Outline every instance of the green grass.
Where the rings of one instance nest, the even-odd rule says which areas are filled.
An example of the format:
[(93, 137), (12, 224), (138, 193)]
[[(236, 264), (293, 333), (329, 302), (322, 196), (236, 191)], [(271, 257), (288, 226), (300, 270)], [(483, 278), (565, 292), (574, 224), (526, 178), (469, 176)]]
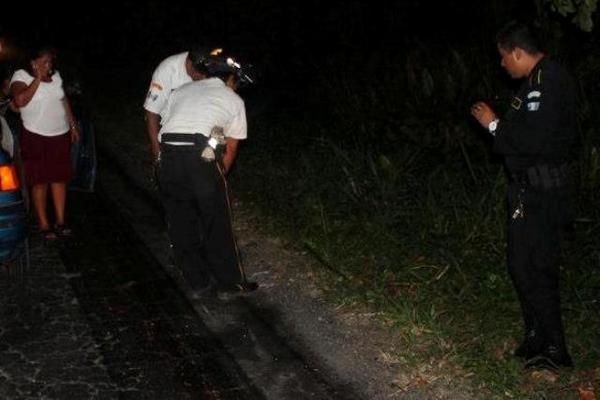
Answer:
[[(415, 145), (396, 147), (385, 153), (366, 146), (337, 142), (314, 135), (315, 129), (299, 126), (297, 121), (280, 121), (275, 125), (266, 117), (264, 121), (254, 121), (253, 135), (241, 152), (232, 185), (247, 205), (251, 203), (263, 218), (262, 228), (270, 233), (286, 237), (300, 249), (314, 254), (324, 289), (333, 302), (343, 305), (361, 304), (380, 314), (382, 323), (394, 327), (404, 339), (403, 351), (395, 356), (416, 368), (436, 360), (450, 363), (439, 373), (469, 380), (490, 398), (577, 398), (576, 388), (596, 368), (600, 359), (597, 291), (600, 286), (600, 242), (598, 235), (600, 216), (587, 192), (580, 197), (581, 207), (590, 222), (580, 223), (573, 238), (567, 243), (563, 268), (563, 303), (570, 347), (578, 366), (574, 373), (562, 375), (558, 382), (548, 385), (528, 381), (519, 362), (508, 355), (522, 337), (520, 314), (514, 290), (505, 270), (505, 177), (500, 164), (485, 162), (467, 163), (463, 153), (451, 156), (441, 151), (418, 151)], [(285, 132), (293, 139), (283, 142), (278, 140), (278, 132)]]
[[(518, 302), (505, 268), (505, 178), (501, 165), (490, 155), (488, 139), (471, 124), (467, 111), (471, 94), (479, 96), (493, 83), (467, 79), (475, 70), (459, 72), (473, 63), (454, 53), (450, 63), (439, 62), (442, 57), (404, 67), (428, 82), (427, 90), (398, 76), (350, 71), (340, 72), (335, 79), (324, 79), (323, 95), (336, 99), (334, 110), (320, 109), (319, 118), (298, 114), (268, 113), (250, 117), (249, 139), (242, 147), (230, 184), (245, 206), (244, 212), (260, 216), (260, 229), (286, 239), (298, 249), (313, 254), (319, 282), (329, 299), (336, 304), (371, 308), (384, 326), (395, 330), (402, 339), (394, 358), (416, 371), (427, 369), (429, 374), (451, 378), (454, 385), (466, 382), (486, 399), (578, 399), (576, 387), (600, 384), (600, 297), (600, 198), (600, 145), (589, 111), (582, 118), (582, 175), (577, 228), (565, 247), (562, 280), (563, 308), (568, 340), (577, 368), (571, 373), (564, 373), (556, 383), (537, 382), (523, 373), (521, 364), (508, 355), (522, 336)], [(100, 140), (125, 140), (125, 150), (143, 162), (149, 160), (141, 106), (143, 90), (136, 94), (123, 87), (97, 103), (102, 128), (97, 130)], [(474, 72), (490, 72), (482, 60)], [(586, 96), (584, 109), (595, 108)], [(352, 80), (347, 77), (360, 75), (363, 79)]]
[[(486, 51), (442, 49), (433, 56), (416, 48), (407, 54), (392, 54), (386, 59), (366, 59), (362, 62), (322, 67), (318, 73), (323, 84), (315, 86), (315, 98), (325, 98), (315, 120), (290, 113), (290, 118), (265, 114), (251, 122), (250, 139), (241, 152), (232, 187), (262, 215), (262, 229), (285, 238), (315, 256), (322, 283), (332, 301), (340, 304), (368, 306), (381, 317), (382, 323), (397, 330), (404, 342), (398, 358), (417, 369), (440, 360), (449, 362), (437, 372), (468, 381), (482, 392), (481, 398), (578, 399), (577, 387), (600, 386), (600, 321), (599, 317), (600, 261), (600, 142), (592, 110), (598, 107), (592, 87), (581, 87), (579, 113), (581, 126), (580, 179), (576, 230), (565, 243), (562, 271), (563, 311), (569, 345), (578, 367), (571, 373), (564, 372), (556, 382), (536, 381), (522, 371), (522, 364), (509, 355), (522, 337), (519, 306), (505, 266), (505, 200), (506, 182), (500, 162), (491, 155), (488, 137), (472, 121), (467, 108), (474, 101), (492, 93), (502, 94), (496, 59), (488, 60)], [(580, 63), (575, 70), (582, 82), (593, 81), (599, 66), (597, 58)]]

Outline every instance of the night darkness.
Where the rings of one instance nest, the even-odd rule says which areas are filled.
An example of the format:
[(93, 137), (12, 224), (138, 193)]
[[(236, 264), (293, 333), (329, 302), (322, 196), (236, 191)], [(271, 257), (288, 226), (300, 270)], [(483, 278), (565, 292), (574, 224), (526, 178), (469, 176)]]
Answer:
[[(436, 53), (443, 53), (451, 49), (466, 50), (477, 47), (486, 61), (497, 57), (493, 43), (494, 30), (511, 18), (530, 19), (536, 14), (533, 2), (507, 1), (493, 1), (483, 8), (480, 1), (458, 0), (433, 3), (413, 0), (391, 2), (381, 1), (302, 1), (282, 2), (273, 0), (255, 1), (228, 0), (220, 2), (177, 2), (149, 1), (142, 4), (133, 1), (92, 3), (54, 4), (45, 11), (29, 11), (24, 19), (21, 7), (12, 5), (3, 6), (0, 33), (22, 50), (30, 44), (53, 44), (59, 51), (59, 69), (87, 85), (106, 84), (135, 86), (142, 94), (154, 67), (165, 57), (185, 50), (194, 44), (224, 48), (244, 63), (253, 65), (253, 72), (259, 81), (254, 93), (267, 91), (277, 105), (303, 109), (323, 110), (325, 98), (320, 89), (324, 81), (333, 83), (341, 73), (364, 81), (366, 77), (372, 77), (373, 84), (382, 85), (377, 80), (403, 71), (405, 60), (412, 57), (419, 63), (435, 64)], [(501, 79), (503, 72), (497, 69), (494, 73)]]
[[(247, 110), (248, 132), (228, 176), (239, 206), (252, 215), (252, 223), (304, 253), (315, 256), (329, 291), (345, 285), (334, 297), (342, 304), (363, 305), (394, 327), (423, 353), (406, 357), (428, 365), (458, 363), (460, 371), (449, 379), (474, 376), (498, 394), (525, 393), (524, 398), (559, 398), (589, 376), (600, 387), (599, 361), (600, 215), (600, 112), (600, 12), (593, 13), (594, 30), (587, 32), (551, 10), (548, 0), (389, 0), (227, 0), (186, 2), (148, 0), (144, 1), (94, 2), (3, 4), (0, 8), (0, 37), (3, 45), (2, 62), (7, 71), (18, 68), (28, 46), (53, 45), (58, 50), (58, 68), (66, 84), (79, 82), (84, 95), (71, 101), (95, 125), (97, 142), (124, 144), (122, 158), (147, 172), (155, 165), (158, 143), (150, 156), (143, 106), (153, 71), (161, 60), (197, 45), (222, 48), (245, 66), (250, 64), (257, 83), (239, 91)], [(578, 369), (569, 383), (560, 382), (534, 393), (521, 379), (522, 364), (501, 354), (521, 335), (519, 301), (506, 268), (507, 187), (524, 177), (508, 173), (502, 156), (493, 152), (495, 138), (474, 119), (475, 102), (484, 101), (501, 121), (514, 104), (514, 92), (521, 83), (502, 69), (494, 34), (511, 19), (535, 23), (545, 46), (543, 51), (565, 66), (574, 79), (570, 117), (573, 149), (560, 163), (576, 153), (577, 195), (575, 223), (570, 224), (564, 254), (564, 309), (568, 341)], [(558, 397), (537, 395), (547, 389)], [(541, 96), (536, 90), (526, 95)]]
[(105, 68), (121, 68), (149, 72), (157, 62), (168, 55), (187, 49), (190, 44), (197, 43), (223, 47), (256, 66), (263, 80), (275, 86), (305, 86), (324, 63), (368, 63), (372, 56), (388, 57), (406, 52), (418, 40), (433, 49), (450, 45), (492, 41), (494, 30), (510, 16), (531, 14), (531, 7), (503, 5), (481, 7), (477, 1), (452, 1), (436, 4), (420, 1), (376, 2), (352, 1), (305, 1), (301, 2), (257, 1), (228, 1), (221, 2), (198, 2), (188, 3), (152, 1), (141, 4), (131, 1), (117, 3), (101, 2), (102, 6), (86, 5), (54, 5), (43, 11), (28, 11), (24, 19), (21, 8), (14, 6), (3, 6), (0, 33), (21, 47), (31, 43), (50, 43), (58, 48), (63, 60), (78, 64), (82, 70), (102, 72)]

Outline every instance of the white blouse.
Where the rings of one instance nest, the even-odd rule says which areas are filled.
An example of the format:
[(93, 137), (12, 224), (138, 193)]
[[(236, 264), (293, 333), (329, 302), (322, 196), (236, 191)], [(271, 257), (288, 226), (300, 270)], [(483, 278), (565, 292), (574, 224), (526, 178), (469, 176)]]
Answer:
[[(54, 71), (51, 82), (41, 82), (35, 93), (27, 105), (20, 108), (21, 117), (24, 127), (29, 131), (44, 136), (57, 136), (65, 133), (69, 131), (69, 125), (65, 108), (63, 102), (65, 95), (62, 85), (63, 81), (58, 71)], [(10, 83), (19, 81), (29, 85), (35, 79), (25, 70), (21, 69), (14, 72)]]

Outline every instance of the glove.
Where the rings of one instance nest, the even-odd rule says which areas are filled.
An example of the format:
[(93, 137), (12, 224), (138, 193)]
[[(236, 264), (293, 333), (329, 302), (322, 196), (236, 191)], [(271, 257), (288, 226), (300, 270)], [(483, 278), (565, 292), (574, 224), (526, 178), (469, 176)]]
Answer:
[(216, 157), (215, 151), (217, 150), (218, 146), (223, 146), (226, 142), (223, 127), (218, 126), (214, 126), (212, 129), (206, 146), (201, 153), (201, 157), (204, 161), (209, 162), (215, 161)]

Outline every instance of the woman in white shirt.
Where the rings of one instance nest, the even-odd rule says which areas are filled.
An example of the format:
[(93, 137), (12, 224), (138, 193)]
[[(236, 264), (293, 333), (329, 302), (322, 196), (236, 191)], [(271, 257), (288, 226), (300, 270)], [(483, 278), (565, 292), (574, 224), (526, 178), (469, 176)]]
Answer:
[[(31, 188), (31, 196), (40, 230), (46, 239), (54, 239), (58, 236), (69, 236), (71, 232), (65, 223), (66, 187), (72, 176), (70, 153), (70, 145), (79, 138), (78, 126), (64, 92), (60, 74), (54, 68), (56, 54), (53, 48), (44, 47), (32, 53), (27, 68), (15, 71), (11, 80), (10, 88), (15, 104), (19, 107), (22, 122), (21, 153), (27, 183)], [(56, 220), (52, 229), (46, 210), (48, 187), (52, 195)]]

